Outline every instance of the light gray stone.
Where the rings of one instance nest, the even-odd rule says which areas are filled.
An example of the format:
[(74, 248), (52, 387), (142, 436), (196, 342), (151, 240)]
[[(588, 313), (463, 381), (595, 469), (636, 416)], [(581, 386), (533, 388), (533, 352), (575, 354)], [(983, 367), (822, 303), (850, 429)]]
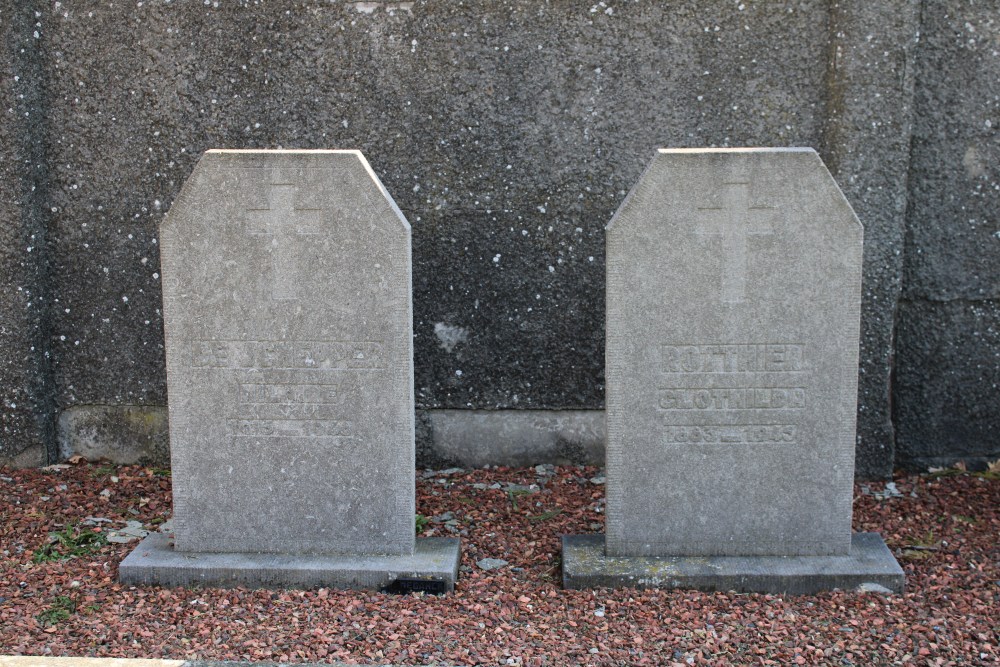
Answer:
[(603, 461), (604, 437), (604, 413), (597, 410), (426, 410), (431, 429), (431, 446), (434, 456), (469, 467), (481, 467), (485, 465), (506, 465), (527, 466), (547, 462), (563, 465), (597, 464)]
[(651, 588), (690, 588), (713, 591), (734, 591), (743, 593), (810, 594), (835, 589), (883, 593), (901, 593), (904, 589), (905, 575), (880, 537), (874, 533), (858, 533), (853, 536), (850, 553), (846, 555), (814, 556), (715, 556), (619, 557), (606, 555), (602, 535), (564, 536), (562, 544), (564, 587), (571, 589), (606, 587)]
[(502, 559), (490, 558), (485, 558), (480, 560), (476, 563), (479, 568), (487, 571), (501, 568), (508, 565), (508, 561)]
[(414, 552), (414, 406), (413, 402), (410, 227), (359, 151), (236, 151), (214, 150), (204, 154), (160, 229), (174, 509), (174, 550), (189, 554), (249, 554), (411, 557)]
[(612, 555), (842, 555), (849, 551), (857, 381), (862, 227), (816, 153), (810, 149), (660, 150), (608, 227), (607, 403), (608, 407), (608, 553)]
[[(849, 557), (852, 548), (851, 517), (857, 386), (862, 240), (862, 226), (813, 149), (661, 149), (607, 227), (607, 509), (605, 550), (608, 558), (704, 557)], [(651, 578), (664, 586), (674, 580)]]
[[(412, 554), (391, 556), (377, 555), (346, 556), (342, 555), (265, 554), (245, 553), (201, 553), (193, 556), (173, 549), (169, 536), (159, 533), (151, 533), (118, 566), (122, 583), (137, 585), (189, 586), (288, 588), (316, 588), (333, 586), (350, 589), (424, 590), (434, 592), (451, 592), (458, 575), (459, 540), (454, 538), (425, 538), (417, 540)], [(401, 582), (409, 583), (409, 588), (400, 588)]]
[(130, 464), (143, 463), (160, 466), (169, 464), (168, 421), (166, 408), (157, 406), (128, 406), (101, 405), (97, 406), (74, 406), (61, 412), (57, 421), (60, 456), (65, 460), (77, 454), (90, 461), (105, 459), (117, 464)]

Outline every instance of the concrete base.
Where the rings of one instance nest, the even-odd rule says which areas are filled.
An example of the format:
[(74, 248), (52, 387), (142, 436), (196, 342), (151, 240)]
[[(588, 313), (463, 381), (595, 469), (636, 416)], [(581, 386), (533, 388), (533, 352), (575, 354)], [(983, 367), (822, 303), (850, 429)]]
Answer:
[(148, 536), (119, 565), (119, 578), (122, 583), (138, 585), (270, 588), (319, 588), (425, 590), (433, 592), (451, 592), (457, 579), (460, 559), (460, 541), (454, 538), (417, 538), (414, 554), (405, 556), (354, 555), (292, 555), (237, 553), (196, 553), (175, 551), (167, 534), (153, 533)]
[(481, 467), (486, 465), (525, 466), (546, 463), (561, 465), (603, 465), (605, 458), (605, 414), (603, 410), (505, 410), (438, 409), (423, 411), (430, 424), (429, 443), (423, 443), (436, 457), (463, 467)]
[(902, 592), (904, 585), (904, 573), (878, 534), (874, 533), (853, 534), (851, 552), (849, 556), (663, 557), (609, 557), (604, 554), (604, 535), (562, 536), (563, 586), (569, 589), (608, 587), (655, 588), (683, 588), (710, 591), (728, 591), (791, 594), (811, 594), (836, 588), (844, 590), (876, 590), (880, 587), (896, 593)]

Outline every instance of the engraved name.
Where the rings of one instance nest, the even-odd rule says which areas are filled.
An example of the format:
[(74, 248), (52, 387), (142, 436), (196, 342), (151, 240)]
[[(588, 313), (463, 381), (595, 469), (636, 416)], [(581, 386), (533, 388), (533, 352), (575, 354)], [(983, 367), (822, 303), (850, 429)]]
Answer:
[(296, 369), (364, 370), (378, 370), (384, 367), (383, 344), (376, 341), (322, 341), (316, 342), (195, 340), (190, 342), (188, 364), (196, 368), (229, 368), (258, 369), (273, 368)]
[(701, 345), (672, 345), (664, 344), (659, 346), (660, 356), (660, 371), (664, 373), (737, 373), (760, 372), (794, 372), (803, 370), (803, 344), (723, 344)]
[(343, 402), (345, 394), (342, 384), (253, 384), (239, 384), (239, 399), (241, 403), (280, 404), (294, 403), (305, 404), (320, 404), (335, 405)]
[(805, 407), (805, 387), (753, 387), (751, 388), (697, 388), (693, 389), (683, 388), (658, 388), (658, 407), (662, 410), (693, 410), (800, 409)]

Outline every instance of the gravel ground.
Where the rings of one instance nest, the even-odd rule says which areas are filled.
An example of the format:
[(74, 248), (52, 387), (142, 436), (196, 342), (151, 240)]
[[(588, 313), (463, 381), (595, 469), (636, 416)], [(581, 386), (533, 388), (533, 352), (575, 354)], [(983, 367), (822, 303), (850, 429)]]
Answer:
[(417, 509), (427, 520), (423, 534), (463, 536), (463, 569), (456, 592), (446, 596), (407, 595), (326, 590), (294, 591), (134, 588), (116, 584), (117, 565), (134, 546), (134, 535), (157, 526), (170, 516), (170, 483), (168, 471), (81, 463), (38, 470), (0, 469), (0, 653), (261, 661), (490, 665), (770, 665), (995, 664), (1000, 662), (1000, 548), (1000, 482), (991, 475), (952, 471), (856, 486), (854, 530), (881, 532), (907, 573), (907, 592), (902, 595), (833, 592), (815, 596), (791, 597), (751, 594), (621, 590), (563, 591), (559, 585), (559, 534), (603, 531), (604, 481), (596, 468), (552, 467), (417, 472)]

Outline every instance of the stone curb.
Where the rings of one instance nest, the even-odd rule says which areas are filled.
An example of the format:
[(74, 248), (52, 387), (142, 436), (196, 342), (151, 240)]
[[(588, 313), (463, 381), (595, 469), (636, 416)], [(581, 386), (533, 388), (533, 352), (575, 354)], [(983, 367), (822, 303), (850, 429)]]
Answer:
[[(112, 658), (81, 657), (27, 656), (0, 656), (0, 667), (288, 667), (280, 663), (264, 662), (195, 661), (160, 659)], [(296, 667), (346, 667), (346, 663), (336, 662), (334, 663), (296, 663)], [(434, 663), (424, 667), (448, 667), (441, 663)], [(383, 667), (391, 667), (390, 663), (382, 663)]]

